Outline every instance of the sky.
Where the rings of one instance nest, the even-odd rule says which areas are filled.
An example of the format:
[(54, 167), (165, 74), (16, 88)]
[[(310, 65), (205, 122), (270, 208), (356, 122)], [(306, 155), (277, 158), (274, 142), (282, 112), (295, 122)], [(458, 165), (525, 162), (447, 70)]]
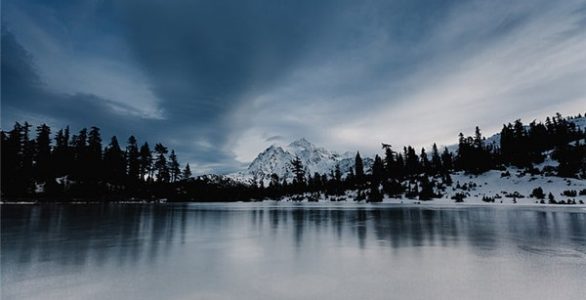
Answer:
[(83, 127), (101, 127), (105, 144), (113, 134), (123, 141), (131, 134), (151, 144), (160, 142), (175, 150), (183, 163), (189, 162), (195, 173), (227, 173), (245, 168), (257, 154), (273, 143), (287, 143), (303, 137), (318, 145), (341, 152), (358, 150), (368, 155), (380, 152), (381, 141), (402, 149), (403, 145), (427, 146), (434, 142), (443, 145), (455, 143), (459, 131), (471, 136), (476, 125), (487, 135), (499, 131), (503, 124), (520, 118), (525, 121), (540, 120), (557, 112), (572, 116), (586, 111), (586, 0), (481, 1), (415, 0), (323, 0), (317, 1), (249, 0), (245, 1), (129, 0), (3, 0), (1, 10), (1, 128), (9, 130), (14, 122), (46, 123), (57, 129), (69, 125), (75, 132)]

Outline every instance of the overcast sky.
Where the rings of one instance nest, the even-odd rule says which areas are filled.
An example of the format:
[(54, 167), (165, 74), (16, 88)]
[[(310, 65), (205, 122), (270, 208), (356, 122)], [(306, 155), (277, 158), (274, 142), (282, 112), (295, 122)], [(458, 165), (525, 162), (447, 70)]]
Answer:
[(586, 111), (586, 0), (476, 1), (387, 1), (211, 0), (62, 1), (2, 0), (2, 129), (8, 129), (15, 121), (44, 122), (56, 127), (70, 125), (74, 130), (95, 125), (103, 129), (104, 141), (114, 134), (124, 141), (131, 133), (141, 141), (161, 142), (176, 150), (182, 162), (189, 162), (196, 173), (233, 171), (247, 165), (259, 152), (272, 143), (286, 143), (304, 136), (315, 144), (339, 151), (360, 150), (368, 154), (379, 152), (381, 141), (401, 148), (405, 144), (425, 146), (435, 142), (449, 144), (455, 142), (458, 133), (472, 134), (476, 124), (487, 134), (500, 130), (502, 124), (519, 118), (528, 121), (558, 112), (568, 115)]

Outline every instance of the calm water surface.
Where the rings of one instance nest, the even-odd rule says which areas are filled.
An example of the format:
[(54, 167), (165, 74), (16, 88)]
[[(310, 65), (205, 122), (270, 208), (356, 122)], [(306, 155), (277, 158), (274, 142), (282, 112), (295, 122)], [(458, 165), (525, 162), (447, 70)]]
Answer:
[(578, 208), (480, 207), (406, 207), (393, 205), (319, 204), (249, 204), (126, 205), (1, 206), (1, 299), (10, 299), (583, 299), (586, 295), (586, 210)]

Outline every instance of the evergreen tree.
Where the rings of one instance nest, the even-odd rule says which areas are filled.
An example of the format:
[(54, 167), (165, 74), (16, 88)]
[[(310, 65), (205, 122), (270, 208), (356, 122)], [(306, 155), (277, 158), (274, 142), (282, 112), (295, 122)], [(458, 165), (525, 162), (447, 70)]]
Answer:
[(125, 183), (126, 175), (126, 163), (123, 151), (121, 149), (116, 136), (113, 136), (110, 143), (104, 152), (104, 165), (106, 169), (106, 180), (111, 183), (117, 185), (121, 185)]
[(168, 166), (170, 177), (171, 182), (175, 182), (181, 179), (181, 174), (180, 165), (177, 159), (177, 157), (174, 150), (172, 150), (169, 156), (169, 166)]
[(420, 156), (421, 166), (421, 170), (422, 172), (427, 174), (428, 173), (431, 171), (431, 164), (426, 153), (425, 148), (422, 148)]
[(73, 145), (73, 162), (72, 175), (74, 179), (80, 182), (85, 182), (88, 180), (88, 176), (91, 171), (88, 164), (88, 157), (87, 134), (87, 128), (82, 128), (77, 135), (73, 136), (72, 141)]
[(293, 174), (295, 175), (294, 181), (298, 184), (303, 184), (305, 181), (305, 172), (303, 164), (301, 160), (298, 156), (294, 156), (296, 157), (290, 162)]
[(167, 159), (165, 155), (168, 153), (168, 149), (158, 142), (155, 146), (154, 150), (156, 154), (156, 158), (154, 164), (154, 168), (157, 173), (157, 182), (169, 182), (170, 178), (170, 173), (168, 168)]
[(363, 161), (361, 157), (359, 152), (357, 152), (355, 159), (355, 179), (356, 179), (358, 183), (362, 183), (364, 179), (364, 168)]
[(477, 125), (475, 128), (474, 145), (474, 147), (477, 149), (482, 149), (483, 147), (483, 140), (480, 129)]
[(341, 170), (339, 164), (336, 164), (334, 172), (334, 177), (336, 182), (340, 183), (342, 180), (342, 175)]
[(192, 171), (191, 171), (189, 163), (188, 162), (185, 166), (185, 167), (182, 172), (182, 179), (185, 180), (190, 179), (192, 176)]
[(436, 143), (434, 143), (432, 149), (431, 169), (433, 174), (437, 174), (441, 172), (442, 172), (442, 160), (439, 153)]
[(386, 178), (396, 178), (398, 177), (397, 168), (394, 157), (393, 152), (390, 145), (386, 145), (386, 147), (384, 147), (385, 151), (384, 166), (385, 168)]
[(102, 141), (100, 131), (100, 129), (96, 127), (91, 127), (88, 136), (87, 158), (88, 174), (88, 179), (92, 181), (104, 180), (103, 168), (103, 164)]
[(59, 130), (55, 138), (55, 146), (52, 153), (52, 165), (53, 171), (56, 177), (61, 177), (67, 175), (71, 175), (73, 167), (73, 153), (70, 147), (70, 142), (69, 127), (64, 128), (66, 129)]
[(373, 184), (379, 185), (382, 181), (384, 178), (384, 165), (382, 159), (377, 155), (375, 155), (375, 157), (372, 168), (372, 180)]
[(36, 149), (35, 150), (35, 177), (39, 180), (44, 182), (48, 181), (51, 177), (51, 141), (50, 137), (51, 131), (49, 127), (45, 124), (43, 124), (37, 127), (37, 136), (35, 142)]
[(148, 143), (145, 142), (141, 147), (139, 153), (139, 176), (143, 181), (148, 176), (149, 178), (153, 178), (152, 169), (153, 171), (152, 163), (153, 165), (153, 159), (151, 151), (149, 147)]
[(403, 178), (406, 172), (405, 169), (405, 161), (402, 154), (398, 153), (397, 152), (395, 163), (394, 174), (396, 174), (395, 178), (399, 179)]
[(419, 161), (419, 159), (416, 153), (415, 154), (415, 149), (410, 146), (409, 146), (405, 148), (405, 168), (406, 174), (410, 176), (414, 175), (418, 173), (420, 168)]
[(445, 171), (443, 172), (447, 172), (453, 169), (453, 159), (452, 155), (447, 148), (448, 147), (444, 147), (444, 150), (441, 157), (442, 165), (442, 169)]
[(130, 136), (127, 142), (126, 151), (127, 174), (130, 182), (138, 182), (141, 178), (141, 170), (140, 153), (138, 147), (136, 138), (134, 136)]
[(21, 168), (22, 176), (27, 180), (29, 187), (27, 188), (32, 188), (33, 180), (33, 162), (35, 154), (35, 148), (34, 141), (30, 139), (30, 129), (32, 126), (26, 121), (22, 127), (21, 158)]

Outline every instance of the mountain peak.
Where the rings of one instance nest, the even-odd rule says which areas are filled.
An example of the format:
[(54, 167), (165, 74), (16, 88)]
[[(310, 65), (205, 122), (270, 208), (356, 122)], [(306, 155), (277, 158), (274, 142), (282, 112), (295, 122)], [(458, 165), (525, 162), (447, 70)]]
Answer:
[[(247, 170), (233, 174), (230, 177), (235, 180), (243, 182), (257, 182), (261, 179), (265, 185), (269, 183), (274, 173), (282, 180), (292, 181), (295, 175), (292, 172), (290, 165), (291, 161), (297, 157), (301, 160), (306, 171), (306, 175), (321, 174), (330, 174), (338, 165), (343, 174), (347, 174), (355, 165), (354, 155), (340, 155), (337, 153), (314, 145), (305, 138), (301, 138), (292, 142), (286, 147), (281, 147), (276, 145), (272, 145), (259, 154), (250, 165)], [(372, 159), (364, 158), (364, 167), (369, 168), (372, 164)]]
[(305, 138), (303, 137), (289, 144), (289, 147), (299, 147), (308, 148), (312, 148), (315, 146)]

